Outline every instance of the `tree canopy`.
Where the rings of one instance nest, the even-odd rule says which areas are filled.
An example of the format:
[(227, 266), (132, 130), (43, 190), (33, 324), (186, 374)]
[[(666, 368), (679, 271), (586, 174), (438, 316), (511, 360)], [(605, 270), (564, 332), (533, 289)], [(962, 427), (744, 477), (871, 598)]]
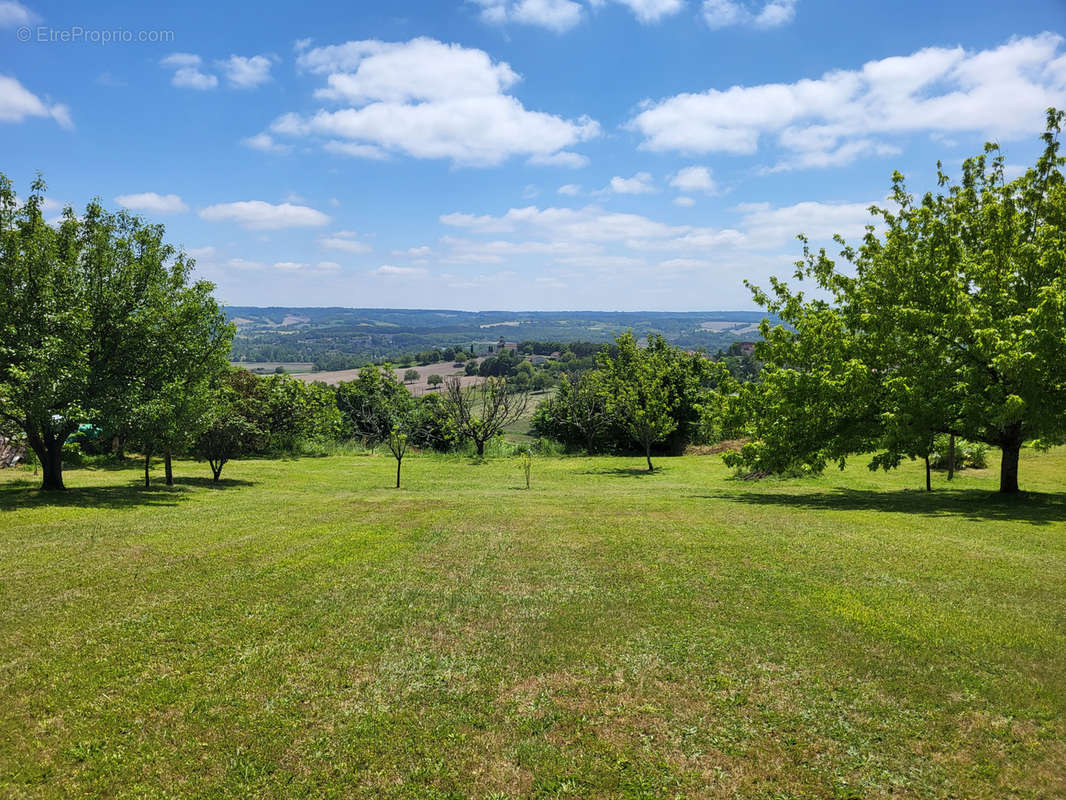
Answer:
[(851, 453), (875, 453), (871, 468), (896, 466), (903, 457), (929, 457), (936, 434), (951, 434), (1002, 448), (1000, 491), (1018, 492), (1018, 455), (1024, 442), (1051, 444), (1066, 439), (1066, 195), (1058, 147), (1063, 112), (1048, 111), (1043, 153), (1025, 175), (1007, 181), (1004, 158), (994, 143), (962, 165), (961, 178), (954, 184), (938, 163), (938, 188), (916, 198), (908, 192), (903, 176), (895, 172), (888, 206), (871, 208), (873, 219), (860, 246), (852, 248), (840, 237), (842, 267), (823, 250), (813, 252), (804, 241), (803, 259), (797, 263), (796, 280), (813, 280), (821, 295), (812, 299), (774, 278), (768, 291), (753, 288), (756, 300), (786, 323), (775, 327), (763, 322), (763, 341), (756, 350), (766, 364), (759, 381), (742, 387), (738, 397), (751, 441), (732, 461), (769, 472), (798, 467), (820, 470), (830, 461), (843, 462)]
[(107, 418), (112, 422), (123, 420), (145, 441), (166, 445), (183, 414), (185, 387), (196, 386), (212, 371), (223, 366), (232, 334), (211, 294), (211, 284), (191, 281), (192, 260), (164, 241), (164, 229), (125, 212), (108, 212), (94, 199), (80, 217), (68, 206), (57, 223), (51, 224), (43, 218), (44, 182), (38, 177), (24, 202), (19, 203), (10, 181), (0, 174), (0, 327), (0, 414), (23, 430), (27, 441), (42, 463), (43, 489), (63, 489), (61, 448), (80, 424)]

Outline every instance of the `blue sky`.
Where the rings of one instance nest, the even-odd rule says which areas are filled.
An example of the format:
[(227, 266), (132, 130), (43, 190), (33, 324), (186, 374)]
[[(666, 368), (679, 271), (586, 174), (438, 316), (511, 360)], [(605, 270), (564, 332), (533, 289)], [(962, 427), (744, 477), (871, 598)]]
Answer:
[(186, 248), (226, 304), (491, 309), (706, 310), (753, 307), (742, 281), (790, 275), (800, 231), (822, 241), (836, 231), (855, 239), (898, 168), (916, 191), (931, 187), (937, 158), (952, 172), (988, 138), (1000, 141), (1014, 170), (1033, 162), (1046, 106), (1066, 106), (1066, 1), (872, 3), (855, 0), (445, 0), (435, 2), (345, 3), (64, 3), (0, 0), (0, 169), (25, 193), (36, 170), (45, 174), (52, 209), (97, 197), (166, 224), (169, 240)]

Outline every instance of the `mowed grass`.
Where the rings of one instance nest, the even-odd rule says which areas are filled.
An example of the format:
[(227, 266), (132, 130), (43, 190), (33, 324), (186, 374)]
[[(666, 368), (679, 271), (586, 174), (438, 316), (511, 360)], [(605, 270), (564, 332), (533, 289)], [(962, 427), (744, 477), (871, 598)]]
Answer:
[(461, 797), (1062, 798), (1066, 787), (1066, 450), (1023, 455), (1021, 481), (1037, 494), (1011, 500), (997, 498), (995, 472), (966, 473), (927, 496), (916, 464), (885, 476), (858, 465), (811, 480), (734, 481), (717, 457), (659, 458), (660, 472), (643, 474), (640, 459), (538, 458), (529, 492), (515, 460), (408, 459), (403, 490), (390, 489), (395, 462), (381, 455), (227, 464), (222, 488), (211, 487), (204, 464), (178, 463), (176, 488), (138, 489), (138, 470), (69, 470), (70, 491), (58, 499), (39, 495), (26, 473), (0, 472), (0, 797), (457, 798)]

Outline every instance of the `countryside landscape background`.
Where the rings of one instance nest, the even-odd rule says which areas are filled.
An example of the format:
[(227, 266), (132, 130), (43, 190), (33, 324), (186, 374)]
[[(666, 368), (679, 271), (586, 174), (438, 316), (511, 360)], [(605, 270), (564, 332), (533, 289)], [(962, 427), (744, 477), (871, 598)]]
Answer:
[(398, 800), (642, 798), (1057, 800), (1066, 796), (1066, 8), (1060, 0), (847, 2), (835, 0), (431, 0), (149, 4), (0, 0), (0, 798), (394, 798)]

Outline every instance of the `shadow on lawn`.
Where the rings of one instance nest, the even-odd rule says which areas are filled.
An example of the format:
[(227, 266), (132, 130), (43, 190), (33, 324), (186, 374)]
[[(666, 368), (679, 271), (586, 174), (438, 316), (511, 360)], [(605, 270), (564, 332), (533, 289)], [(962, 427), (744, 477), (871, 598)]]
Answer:
[(1066, 522), (1066, 493), (1022, 493), (1016, 496), (1005, 496), (983, 490), (938, 490), (930, 493), (918, 490), (886, 491), (842, 489), (804, 493), (749, 491), (719, 495), (715, 498), (754, 505), (776, 506), (815, 511), (874, 511), (932, 516), (958, 516), (980, 521), (1019, 521), (1039, 525)]
[(589, 475), (614, 476), (619, 477), (646, 477), (662, 473), (662, 468), (658, 467), (650, 471), (645, 467), (620, 468), (598, 469), (585, 470), (582, 474)]
[(209, 478), (175, 478), (175, 485), (168, 487), (161, 483), (146, 489), (139, 481), (123, 485), (76, 487), (59, 492), (44, 492), (40, 490), (37, 480), (23, 479), (0, 484), (0, 512), (39, 507), (68, 507), (121, 509), (126, 508), (175, 506), (188, 499), (189, 488), (222, 490), (230, 487), (251, 486), (252, 482), (235, 479), (222, 479), (216, 484)]

